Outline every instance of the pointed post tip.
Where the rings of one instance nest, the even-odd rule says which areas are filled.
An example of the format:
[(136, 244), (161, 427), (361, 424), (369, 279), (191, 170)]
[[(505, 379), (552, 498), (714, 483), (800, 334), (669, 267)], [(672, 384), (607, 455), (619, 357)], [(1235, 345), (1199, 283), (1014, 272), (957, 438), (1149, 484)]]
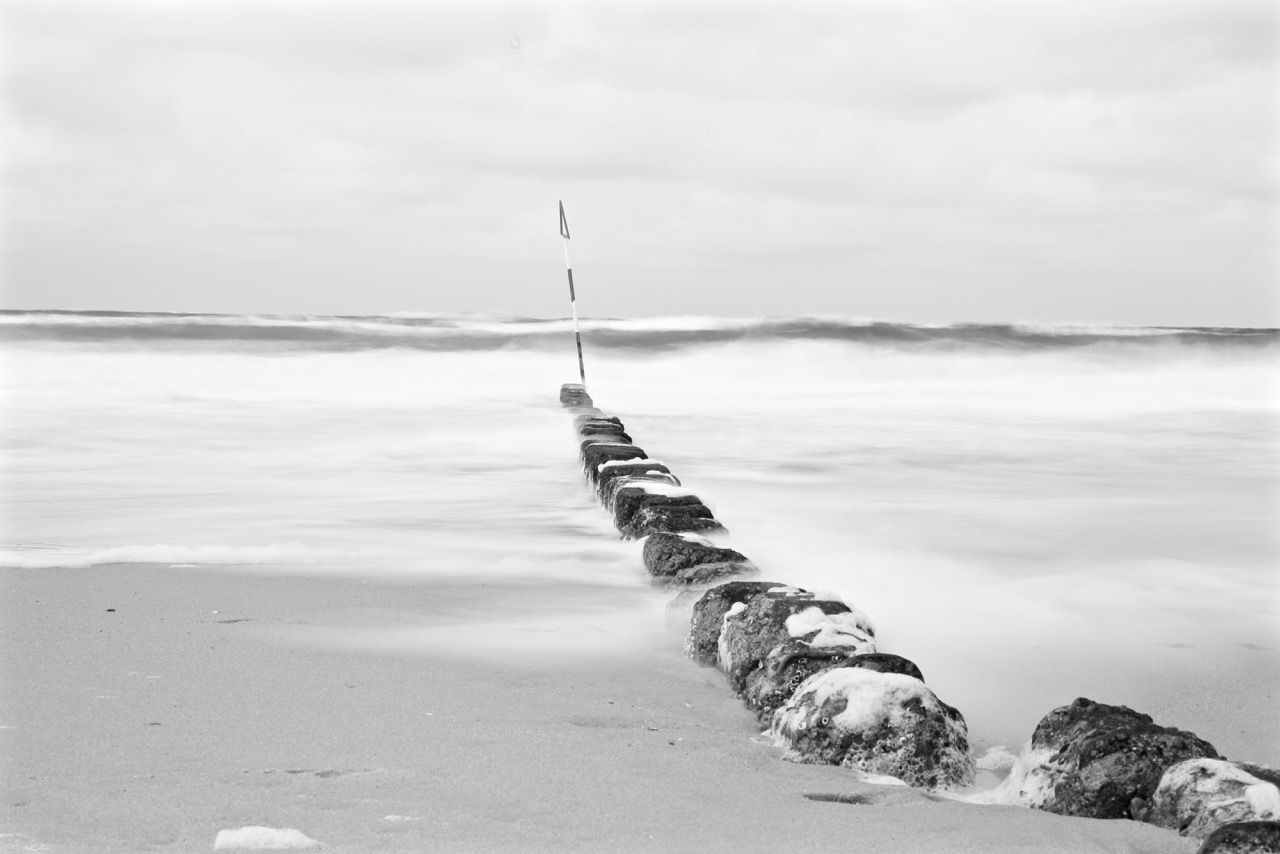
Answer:
[(570, 239), (569, 229), (563, 203), (563, 201), (559, 201), (559, 211), (560, 233), (563, 238), (567, 240)]

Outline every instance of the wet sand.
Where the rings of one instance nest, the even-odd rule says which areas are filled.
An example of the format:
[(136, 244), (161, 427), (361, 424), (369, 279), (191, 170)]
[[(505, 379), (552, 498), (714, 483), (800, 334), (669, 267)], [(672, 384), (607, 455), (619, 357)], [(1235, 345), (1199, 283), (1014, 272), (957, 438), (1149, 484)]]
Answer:
[[(864, 852), (1193, 852), (1197, 843), (1133, 822), (1069, 819), (1029, 810), (939, 802), (916, 790), (860, 784), (842, 769), (792, 764), (759, 738), (754, 719), (729, 693), (720, 674), (682, 659), (679, 619), (666, 626), (647, 591), (565, 584), (408, 582), (230, 568), (117, 565), (80, 569), (2, 570), (4, 691), (0, 716), (4, 793), (0, 851), (182, 852), (211, 850), (218, 830), (252, 825), (297, 829), (334, 851), (689, 851), (858, 850)], [(861, 804), (809, 801), (805, 793), (853, 795)], [(630, 608), (639, 618), (619, 622)]]

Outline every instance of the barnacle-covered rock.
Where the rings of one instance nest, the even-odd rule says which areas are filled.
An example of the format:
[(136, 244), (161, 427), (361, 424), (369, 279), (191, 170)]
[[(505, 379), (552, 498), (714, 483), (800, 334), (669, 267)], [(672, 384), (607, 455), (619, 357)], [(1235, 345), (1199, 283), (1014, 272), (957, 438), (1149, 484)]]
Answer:
[(1023, 786), (1023, 802), (1059, 814), (1103, 818), (1133, 818), (1134, 807), (1143, 814), (1165, 770), (1184, 760), (1203, 757), (1220, 758), (1212, 745), (1189, 732), (1158, 726), (1151, 717), (1123, 706), (1110, 706), (1081, 697), (1069, 705), (1052, 710), (1038, 723), (1031, 740), (1031, 752), (1040, 756), (1038, 763), (1028, 770)]
[(912, 785), (933, 789), (959, 788), (972, 783), (976, 766), (970, 754), (966, 722), (960, 712), (940, 700), (923, 682), (909, 675), (846, 667), (824, 671), (804, 681), (793, 696), (775, 713), (770, 733), (798, 761), (856, 768), (865, 773), (892, 776)]

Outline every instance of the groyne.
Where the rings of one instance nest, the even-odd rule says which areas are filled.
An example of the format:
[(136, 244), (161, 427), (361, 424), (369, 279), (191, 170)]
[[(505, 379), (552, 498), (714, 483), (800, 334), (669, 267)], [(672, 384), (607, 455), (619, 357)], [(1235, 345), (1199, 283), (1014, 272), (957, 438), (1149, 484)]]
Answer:
[[(762, 570), (748, 556), (727, 545), (731, 532), (666, 462), (651, 457), (628, 433), (622, 419), (599, 409), (582, 384), (564, 384), (559, 401), (572, 414), (584, 475), (623, 539), (643, 541), (642, 562), (655, 584), (668, 586), (693, 603), (684, 653), (697, 663), (719, 668), (730, 688), (757, 717), (766, 734), (794, 761), (845, 766), (873, 781), (880, 777), (944, 793), (955, 793), (971, 785), (976, 771), (964, 715), (930, 690), (920, 665), (904, 656), (878, 647), (874, 622), (853, 604), (761, 578)], [(1028, 747), (1002, 786), (1002, 800), (1065, 815), (1144, 821), (1204, 840), (1200, 852), (1280, 851), (1280, 770), (1222, 758), (1212, 744), (1191, 732), (1158, 725), (1148, 714), (1082, 698), (1048, 712), (1034, 729)]]

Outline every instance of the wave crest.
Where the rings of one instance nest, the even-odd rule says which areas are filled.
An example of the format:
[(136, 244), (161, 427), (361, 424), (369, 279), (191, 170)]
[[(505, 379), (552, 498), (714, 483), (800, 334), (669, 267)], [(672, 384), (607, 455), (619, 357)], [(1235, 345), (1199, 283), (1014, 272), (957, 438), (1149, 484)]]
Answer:
[[(422, 314), (321, 316), (317, 315), (241, 315), (160, 313), (32, 311), (0, 311), (0, 341), (125, 342), (148, 346), (266, 347), (345, 351), (397, 348), (437, 351), (462, 351), (511, 349), (558, 350), (573, 329), (568, 318), (546, 319), (492, 315)], [(828, 317), (771, 318), (661, 317), (641, 319), (587, 319), (581, 322), (584, 340), (598, 349), (659, 351), (735, 342), (832, 341), (888, 348), (988, 349), (1020, 351), (1053, 350), (1112, 344), (1131, 346), (1170, 344), (1227, 347), (1269, 347), (1280, 343), (1280, 330), (1269, 328), (1174, 327), (1055, 323), (993, 323), (917, 324), (862, 318)]]

